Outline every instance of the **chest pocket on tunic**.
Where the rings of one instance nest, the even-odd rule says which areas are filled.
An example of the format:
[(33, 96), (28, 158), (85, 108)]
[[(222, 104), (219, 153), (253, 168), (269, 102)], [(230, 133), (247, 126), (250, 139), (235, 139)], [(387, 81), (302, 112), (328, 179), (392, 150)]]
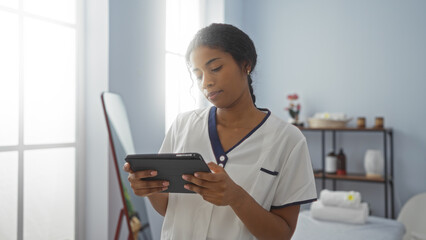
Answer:
[(253, 193), (252, 195), (255, 200), (267, 210), (269, 211), (270, 209), (271, 204), (275, 194), (277, 183), (278, 185), (278, 180), (279, 172), (272, 170), (271, 170), (264, 168), (260, 168), (259, 172), (258, 173), (257, 178), (253, 187)]

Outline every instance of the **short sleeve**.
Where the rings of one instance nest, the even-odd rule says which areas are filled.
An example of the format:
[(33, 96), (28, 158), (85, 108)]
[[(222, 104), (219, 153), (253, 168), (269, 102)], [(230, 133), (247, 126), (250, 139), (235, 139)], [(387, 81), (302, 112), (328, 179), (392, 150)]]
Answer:
[(174, 152), (176, 131), (177, 127), (177, 119), (176, 119), (171, 126), (167, 132), (159, 151), (159, 153), (172, 153)]
[(284, 207), (294, 205), (298, 205), (315, 201), (317, 197), (316, 189), (312, 166), (305, 137), (297, 143), (288, 156), (288, 158), (283, 165), (279, 175), (278, 174), (279, 180), (272, 204), (271, 209)]

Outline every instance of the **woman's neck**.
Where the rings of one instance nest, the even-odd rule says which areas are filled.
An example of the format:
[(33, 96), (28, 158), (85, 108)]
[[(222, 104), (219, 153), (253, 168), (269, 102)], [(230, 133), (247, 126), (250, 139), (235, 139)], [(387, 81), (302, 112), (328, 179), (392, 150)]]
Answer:
[(261, 111), (257, 109), (251, 100), (243, 104), (239, 104), (235, 106), (228, 108), (218, 108), (216, 114), (216, 120), (217, 124), (228, 128), (251, 128), (255, 126), (264, 118), (265, 114)]

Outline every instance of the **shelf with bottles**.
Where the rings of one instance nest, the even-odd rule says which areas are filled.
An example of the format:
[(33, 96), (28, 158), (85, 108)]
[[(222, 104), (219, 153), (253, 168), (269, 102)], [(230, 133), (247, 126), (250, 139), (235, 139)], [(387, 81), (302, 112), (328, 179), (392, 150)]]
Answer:
[[(336, 190), (336, 181), (358, 181), (368, 183), (379, 183), (384, 185), (384, 202), (385, 217), (389, 217), (389, 209), (391, 218), (395, 218), (394, 203), (394, 182), (393, 178), (394, 174), (393, 143), (393, 132), (392, 128), (355, 128), (351, 127), (339, 128), (320, 128), (298, 127), (302, 131), (308, 131), (319, 132), (321, 135), (321, 168), (314, 171), (315, 178), (322, 180), (322, 189), (326, 188), (326, 180), (331, 180), (333, 184), (333, 190)], [(326, 143), (325, 136), (327, 132), (332, 134), (332, 152), (336, 152), (336, 134), (339, 132), (367, 132), (379, 134), (382, 134), (383, 138), (383, 157), (384, 163), (382, 176), (368, 176), (364, 173), (357, 173), (349, 172), (345, 174), (330, 173), (326, 171), (326, 165), (325, 163), (327, 155), (325, 151), (326, 147)]]

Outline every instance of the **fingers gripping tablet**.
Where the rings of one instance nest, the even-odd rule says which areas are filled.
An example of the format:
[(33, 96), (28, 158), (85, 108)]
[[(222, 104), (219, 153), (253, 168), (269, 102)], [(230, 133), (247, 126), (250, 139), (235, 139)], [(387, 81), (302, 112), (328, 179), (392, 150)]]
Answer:
[(132, 171), (155, 170), (158, 172), (157, 176), (148, 178), (145, 180), (164, 180), (169, 181), (170, 184), (168, 188), (165, 192), (182, 193), (195, 193), (184, 188), (184, 184), (189, 183), (182, 179), (182, 175), (187, 174), (193, 175), (196, 172), (211, 172), (201, 155), (197, 153), (183, 153), (181, 154), (129, 154), (125, 159), (130, 165)]

